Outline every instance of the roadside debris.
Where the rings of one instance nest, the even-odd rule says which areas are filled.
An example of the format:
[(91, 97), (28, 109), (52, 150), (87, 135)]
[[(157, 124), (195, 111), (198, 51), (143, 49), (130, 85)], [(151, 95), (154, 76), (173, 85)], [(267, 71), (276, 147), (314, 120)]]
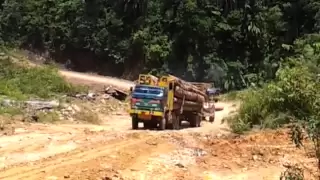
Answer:
[(109, 87), (105, 87), (103, 91), (99, 93), (100, 92), (94, 93), (96, 92), (81, 93), (83, 94), (69, 95), (72, 97), (84, 100), (88, 100), (105, 99), (109, 99), (110, 97), (111, 96), (116, 99), (120, 101), (124, 101), (127, 97), (130, 94), (122, 90), (115, 88), (111, 86), (107, 86)]
[(7, 99), (3, 99), (1, 100), (0, 101), (0, 105), (3, 106), (11, 106), (22, 107), (26, 107), (31, 108), (36, 110), (47, 109), (51, 109), (59, 107), (60, 104), (59, 101), (53, 100), (51, 101), (37, 100), (19, 101)]
[(104, 92), (121, 101), (124, 101), (127, 97), (130, 94), (122, 90), (115, 88), (111, 86), (107, 86), (109, 87), (106, 87)]
[[(54, 119), (59, 120), (64, 120), (73, 121), (78, 120), (84, 118), (79, 118), (80, 114), (87, 119), (97, 119), (98, 114), (111, 114), (118, 113), (123, 110), (127, 108), (127, 103), (121, 101), (126, 100), (128, 93), (110, 86), (105, 88), (99, 92), (91, 92), (72, 95), (66, 95), (62, 96), (60, 100), (31, 100), (23, 101), (13, 100), (3, 96), (0, 100), (0, 106), (4, 107), (17, 108), (22, 110), (24, 115), (23, 121), (40, 122), (43, 116), (55, 116), (53, 117), (49, 117), (50, 121)], [(93, 118), (93, 114), (96, 116)], [(91, 120), (88, 121), (92, 122)]]

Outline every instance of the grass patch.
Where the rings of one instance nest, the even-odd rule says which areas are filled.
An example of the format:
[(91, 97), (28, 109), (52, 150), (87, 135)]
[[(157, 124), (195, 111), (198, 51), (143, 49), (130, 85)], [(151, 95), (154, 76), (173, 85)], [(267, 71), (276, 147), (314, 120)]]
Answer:
[(307, 122), (314, 118), (318, 119), (320, 116), (320, 83), (318, 82), (316, 74), (312, 72), (302, 63), (296, 63), (290, 66), (285, 66), (278, 71), (276, 80), (260, 89), (249, 89), (242, 97), (242, 102), (239, 109), (238, 114), (233, 117), (227, 119), (227, 121), (235, 133), (241, 133), (250, 129), (254, 126), (258, 126), (261, 128), (278, 128), (285, 124), (299, 120)]
[[(31, 113), (25, 108), (21, 104), (23, 100), (46, 99), (56, 99), (60, 101), (66, 101), (66, 98), (62, 95), (69, 95), (87, 91), (87, 88), (82, 86), (75, 86), (65, 81), (63, 77), (60, 76), (57, 68), (53, 65), (31, 67), (25, 63), (27, 59), (19, 54), (0, 47), (0, 115), (15, 117), (16, 115), (24, 117), (20, 120), (26, 120), (25, 116)], [(45, 123), (52, 123), (60, 120), (59, 114), (55, 111), (49, 112), (43, 112), (35, 110), (31, 110), (35, 115), (36, 119), (30, 120)], [(0, 126), (4, 127), (8, 120), (0, 122)], [(16, 103), (7, 103), (8, 100), (16, 101)], [(14, 117), (9, 120), (13, 121)]]
[(10, 123), (11, 121), (8, 117), (4, 116), (0, 117), (0, 131), (4, 131)]
[(22, 67), (15, 64), (11, 62), (9, 57), (0, 58), (0, 95), (9, 97), (15, 99), (26, 99), (30, 97), (34, 97), (41, 98), (45, 99), (54, 97), (60, 94), (72, 94), (86, 90), (85, 88), (71, 85), (71, 84), (66, 82), (58, 73), (58, 70), (50, 66), (40, 67)]
[(10, 114), (11, 116), (18, 115), (22, 114), (23, 112), (21, 111), (23, 110), (17, 107), (12, 106), (14, 107), (8, 107), (0, 106), (0, 114)]
[(246, 90), (236, 91), (232, 91), (225, 94), (223, 94), (219, 96), (219, 100), (226, 101), (242, 100), (244, 100), (245, 99), (247, 95), (251, 93), (251, 89), (244, 89)]
[(15, 129), (13, 123), (15, 120), (15, 115), (7, 114), (9, 113), (5, 113), (0, 116), (0, 135), (13, 135), (15, 133)]
[(86, 122), (93, 124), (100, 124), (101, 122), (98, 115), (96, 115), (98, 114), (89, 110), (83, 110), (78, 112), (74, 115), (74, 118), (79, 121)]
[(45, 123), (53, 123), (60, 120), (59, 114), (57, 112), (53, 111), (51, 112), (39, 112), (35, 115), (38, 117), (38, 122)]

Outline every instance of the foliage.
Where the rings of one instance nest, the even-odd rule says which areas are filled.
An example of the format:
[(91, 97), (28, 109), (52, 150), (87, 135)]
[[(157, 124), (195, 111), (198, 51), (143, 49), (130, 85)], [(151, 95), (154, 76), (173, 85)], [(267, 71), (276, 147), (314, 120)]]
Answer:
[[(0, 9), (0, 38), (2, 43), (14, 43), (22, 47), (51, 52), (55, 56), (61, 56), (69, 58), (77, 65), (81, 61), (85, 61), (85, 54), (89, 55), (94, 54), (94, 58), (101, 60), (97, 66), (107, 63), (118, 63), (122, 68), (115, 70), (123, 72), (137, 70), (141, 72), (150, 72), (154, 74), (171, 73), (189, 80), (213, 82), (218, 86), (227, 90), (239, 89), (250, 86), (259, 86), (273, 78), (282, 58), (292, 52), (284, 51), (283, 47), (289, 48), (293, 41), (305, 34), (319, 31), (320, 4), (314, 0), (282, 1), (249, 0), (243, 1), (237, 0), (233, 1), (185, 0), (180, 1), (170, 0), (133, 0), (104, 0), (95, 0), (91, 1), (83, 0), (45, 0), (41, 1), (31, 0), (3, 0)], [(84, 57), (80, 61), (78, 57)]]
[(308, 125), (308, 132), (312, 132), (312, 136), (316, 131), (318, 122), (320, 119), (320, 90), (319, 76), (320, 72), (319, 61), (320, 50), (318, 46), (318, 42), (314, 42), (315, 37), (319, 38), (320, 36), (315, 36), (313, 34), (312, 42), (309, 40), (311, 36), (307, 36), (303, 39), (297, 40), (293, 48), (295, 49), (296, 53), (290, 57), (286, 58), (277, 72), (275, 80), (272, 82), (263, 86), (263, 88), (254, 89), (244, 97), (243, 103), (242, 103), (237, 116), (229, 120), (235, 132), (240, 132), (243, 130), (249, 130), (245, 127), (251, 127), (254, 125), (258, 125), (262, 128), (275, 128), (290, 122), (300, 122), (304, 125)]
[[(320, 169), (320, 82), (320, 64), (319, 62), (320, 48), (319, 44), (320, 40), (320, 35), (316, 34), (310, 34), (301, 39), (297, 40), (288, 50), (294, 50), (294, 54), (284, 60), (276, 74), (275, 81), (265, 85), (262, 89), (251, 90), (244, 99), (238, 115), (228, 121), (236, 134), (250, 129), (254, 125), (259, 125), (263, 128), (275, 128), (288, 123), (292, 123), (291, 137), (293, 141), (298, 147), (303, 146), (304, 132), (306, 132), (309, 138), (313, 143), (314, 154), (318, 160), (318, 169)], [(303, 179), (303, 173), (301, 169), (290, 168), (280, 177), (283, 179)]]
[(303, 171), (304, 170), (296, 166), (288, 166), (286, 170), (286, 171), (281, 174), (280, 180), (303, 180), (304, 178)]
[(47, 123), (53, 123), (60, 120), (59, 115), (57, 112), (53, 111), (51, 112), (37, 112), (36, 115), (38, 119), (38, 122)]
[(83, 89), (75, 87), (68, 83), (64, 81), (62, 77), (58, 75), (58, 73), (56, 69), (50, 67), (32, 68), (20, 66), (13, 63), (8, 56), (4, 56), (0, 61), (0, 95), (8, 97), (15, 99), (25, 99), (30, 97), (49, 98), (62, 93), (67, 94), (74, 93)]
[(220, 99), (226, 101), (242, 100), (244, 100), (244, 99), (247, 95), (247, 94), (252, 92), (252, 88), (247, 88), (249, 89), (245, 89), (240, 91), (231, 91), (227, 93), (220, 95)]

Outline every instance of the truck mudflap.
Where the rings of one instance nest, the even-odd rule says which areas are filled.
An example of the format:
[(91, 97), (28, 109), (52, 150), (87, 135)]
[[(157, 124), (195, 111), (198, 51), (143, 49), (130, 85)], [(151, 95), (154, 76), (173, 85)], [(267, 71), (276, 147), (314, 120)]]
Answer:
[(129, 112), (131, 116), (136, 115), (137, 115), (139, 119), (147, 120), (151, 120), (152, 118), (152, 116), (163, 117), (164, 113), (163, 112), (155, 111), (151, 111), (141, 110), (131, 109)]

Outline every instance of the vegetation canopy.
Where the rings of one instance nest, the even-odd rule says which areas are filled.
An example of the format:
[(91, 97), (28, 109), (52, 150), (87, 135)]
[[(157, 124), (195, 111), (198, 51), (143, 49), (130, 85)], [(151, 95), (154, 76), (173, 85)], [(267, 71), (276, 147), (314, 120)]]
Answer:
[(199, 0), (116, 0), (41, 0), (2, 0), (0, 10), (0, 38), (2, 43), (15, 44), (25, 48), (40, 52), (50, 52), (52, 56), (60, 61), (70, 59), (78, 69), (99, 67), (97, 71), (105, 73), (107, 72), (126, 77), (135, 78), (140, 72), (149, 72), (153, 74), (170, 73), (191, 81), (214, 81), (216, 85), (228, 90), (244, 88), (250, 86), (260, 86), (265, 82), (275, 77), (275, 72), (280, 65), (281, 59), (291, 54), (293, 50), (289, 48), (296, 39), (306, 34), (318, 32), (320, 27), (320, 3), (315, 0), (302, 0), (292, 1), (280, 0), (276, 1), (256, 0), (217, 1)]

